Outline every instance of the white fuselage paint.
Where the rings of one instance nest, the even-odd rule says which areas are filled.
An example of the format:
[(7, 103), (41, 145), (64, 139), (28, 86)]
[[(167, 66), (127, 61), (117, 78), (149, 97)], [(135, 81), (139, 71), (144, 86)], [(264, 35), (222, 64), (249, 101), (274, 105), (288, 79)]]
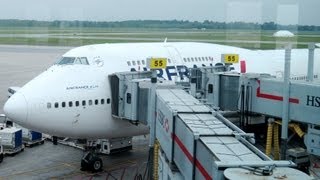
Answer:
[[(113, 118), (111, 114), (111, 103), (100, 104), (101, 99), (111, 98), (110, 86), (108, 80), (108, 75), (118, 72), (129, 71), (133, 69), (142, 71), (146, 66), (142, 64), (142, 60), (146, 61), (147, 57), (162, 57), (169, 58), (171, 62), (167, 64), (172, 69), (162, 70), (164, 79), (177, 80), (184, 76), (183, 70), (179, 73), (176, 68), (180, 66), (193, 67), (194, 65), (203, 66), (215, 65), (221, 61), (221, 54), (230, 53), (235, 53), (240, 55), (240, 59), (246, 61), (246, 66), (247, 72), (266, 73), (280, 76), (283, 74), (284, 54), (283, 50), (254, 51), (235, 47), (212, 44), (200, 43), (121, 43), (119, 44), (102, 44), (85, 46), (72, 49), (63, 55), (63, 57), (87, 57), (90, 65), (54, 65), (22, 87), (18, 92), (11, 97), (5, 105), (4, 110), (9, 118), (21, 125), (31, 129), (57, 136), (80, 138), (109, 138), (131, 136), (148, 133), (148, 127), (144, 125), (134, 125), (126, 121)], [(293, 50), (292, 61), (292, 75), (306, 75), (307, 63), (307, 50)], [(316, 51), (315, 74), (319, 77), (319, 51)], [(239, 72), (239, 65), (234, 65), (235, 71)], [(93, 105), (88, 105), (88, 100), (93, 100)], [(99, 105), (94, 105), (96, 99), (99, 99)], [(68, 102), (72, 100), (73, 106), (69, 107)], [(54, 107), (55, 102), (59, 103), (59, 108)], [(61, 107), (63, 101), (66, 103), (66, 107)], [(82, 105), (82, 100), (86, 100), (86, 105)], [(51, 108), (47, 108), (47, 103), (51, 103)], [(79, 106), (74, 105), (79, 100)], [(127, 65), (129, 60), (131, 65)], [(131, 64), (134, 60), (135, 65)]]

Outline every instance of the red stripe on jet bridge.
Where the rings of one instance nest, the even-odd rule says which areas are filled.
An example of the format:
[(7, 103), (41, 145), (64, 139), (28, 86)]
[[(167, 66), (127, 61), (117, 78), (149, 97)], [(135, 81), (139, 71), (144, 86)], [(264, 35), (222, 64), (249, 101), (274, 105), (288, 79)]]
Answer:
[[(270, 94), (261, 93), (260, 88), (260, 80), (258, 80), (258, 83), (259, 85), (257, 89), (256, 96), (262, 98), (274, 100), (279, 101), (283, 101), (283, 97), (282, 96), (278, 96)], [(293, 98), (289, 98), (289, 102), (292, 103), (299, 104), (299, 99)]]
[[(191, 154), (187, 149), (179, 138), (173, 133), (171, 135), (172, 139), (176, 142), (182, 151), (186, 156), (191, 163), (194, 164), (193, 160), (193, 156)], [(195, 165), (204, 177), (207, 180), (212, 180), (212, 178), (202, 165), (195, 157)]]

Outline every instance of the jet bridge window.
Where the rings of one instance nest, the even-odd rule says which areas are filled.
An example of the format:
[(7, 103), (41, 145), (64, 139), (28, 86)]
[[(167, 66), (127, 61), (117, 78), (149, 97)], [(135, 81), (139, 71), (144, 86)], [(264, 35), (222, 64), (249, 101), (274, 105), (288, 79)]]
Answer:
[(127, 99), (126, 97), (127, 101), (125, 101), (129, 104), (131, 104), (131, 93), (127, 93)]
[(212, 94), (213, 92), (213, 84), (209, 84), (208, 87), (208, 93)]

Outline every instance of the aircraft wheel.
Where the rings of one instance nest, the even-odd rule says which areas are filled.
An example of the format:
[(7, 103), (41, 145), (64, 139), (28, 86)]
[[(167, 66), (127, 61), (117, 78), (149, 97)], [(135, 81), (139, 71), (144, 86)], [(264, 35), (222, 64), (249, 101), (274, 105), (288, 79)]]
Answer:
[(102, 159), (98, 157), (94, 157), (92, 160), (91, 164), (92, 166), (92, 171), (94, 172), (98, 172), (102, 170), (103, 164)]

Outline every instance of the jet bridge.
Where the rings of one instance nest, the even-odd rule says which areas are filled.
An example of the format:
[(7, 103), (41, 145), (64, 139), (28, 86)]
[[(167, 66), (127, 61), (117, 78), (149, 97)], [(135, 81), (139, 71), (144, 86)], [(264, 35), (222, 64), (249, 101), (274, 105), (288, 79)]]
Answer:
[[(278, 79), (271, 76), (266, 75), (254, 74), (247, 74), (241, 76), (240, 81), (241, 86), (239, 91), (243, 92), (243, 99), (248, 99), (248, 103), (245, 105), (245, 109), (250, 112), (254, 112), (280, 118), (282, 117), (283, 89), (284, 84), (282, 79)], [(289, 103), (290, 101), (289, 119), (293, 120), (293, 121), (311, 124), (320, 125), (320, 84), (313, 83), (307, 82), (291, 81), (290, 86), (290, 94)]]
[[(289, 119), (292, 121), (307, 124), (308, 126), (307, 134), (305, 136), (305, 144), (309, 153), (320, 156), (320, 132), (319, 128), (320, 122), (320, 84), (304, 81), (294, 81), (292, 80), (289, 87), (290, 94), (289, 99)], [(246, 99), (248, 103), (239, 103), (239, 107), (244, 109), (249, 112), (263, 114), (267, 116), (282, 119), (283, 99), (283, 89), (284, 85), (283, 80), (266, 75), (254, 74), (247, 74), (240, 77), (240, 83), (241, 101)]]
[[(294, 174), (302, 178), (308, 177), (304, 173), (291, 169), (289, 170), (295, 172), (287, 175), (285, 167), (291, 167), (296, 166), (290, 161), (273, 161), (249, 142), (252, 142), (253, 136), (244, 132), (229, 121), (218, 112), (211, 109), (181, 89), (157, 89), (157, 99), (156, 138), (158, 139), (163, 155), (168, 163), (176, 166), (183, 177), (182, 179), (224, 179), (230, 175), (225, 173), (227, 169), (232, 174), (233, 168), (244, 168), (240, 175), (244, 175), (253, 169), (262, 174), (260, 175), (273, 176), (278, 176), (271, 173), (275, 171), (279, 171), (283, 168), (282, 172), (289, 178)], [(252, 174), (251, 178), (259, 177)], [(165, 163), (162, 159), (161, 164)]]
[[(119, 118), (119, 120), (126, 120), (137, 123), (144, 123), (150, 125), (151, 120), (146, 119), (150, 113), (155, 113), (155, 136), (159, 144), (159, 148), (155, 148), (155, 157), (153, 169), (153, 179), (223, 179), (227, 178), (232, 179), (232, 176), (236, 174), (250, 178), (257, 178), (263, 175), (268, 177), (285, 176), (288, 178), (308, 179), (307, 175), (297, 170), (287, 167), (295, 167), (294, 163), (290, 161), (274, 161), (259, 150), (253, 145), (254, 141), (253, 135), (244, 132), (219, 113), (201, 102), (172, 82), (165, 81), (157, 84), (155, 92), (156, 97), (155, 104), (151, 104), (151, 82), (147, 77), (152, 77), (147, 73), (143, 74), (135, 72), (133, 73), (119, 73), (109, 76), (112, 92), (112, 96), (113, 116)], [(153, 106), (155, 111), (146, 111), (148, 106)]]
[[(109, 75), (109, 80), (111, 88), (112, 109), (112, 113), (113, 117), (118, 119), (127, 120), (134, 123), (140, 123), (147, 124), (148, 111), (146, 110), (149, 105), (151, 84), (150, 79), (152, 73), (148, 71), (142, 72), (122, 72)], [(175, 83), (171, 81), (161, 81), (157, 84), (158, 88), (163, 87), (167, 87), (169, 84), (171, 88), (176, 88), (175, 86), (171, 86)]]

